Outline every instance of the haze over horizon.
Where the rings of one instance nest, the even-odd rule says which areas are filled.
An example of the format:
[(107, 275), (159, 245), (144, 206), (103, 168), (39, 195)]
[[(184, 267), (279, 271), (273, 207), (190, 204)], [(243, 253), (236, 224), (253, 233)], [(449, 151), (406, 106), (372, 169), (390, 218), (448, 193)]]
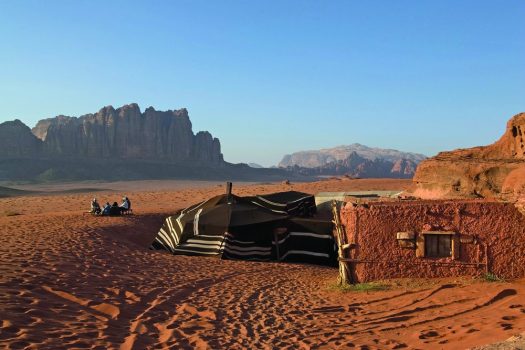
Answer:
[(503, 133), (506, 121), (514, 114), (525, 111), (525, 40), (525, 2), (518, 0), (501, 3), (490, 1), (447, 1), (433, 3), (416, 1), (369, 1), (365, 3), (297, 1), (260, 3), (237, 1), (213, 3), (203, 1), (149, 2), (4, 1), (0, 3), (0, 122), (17, 118), (31, 127), (40, 119), (63, 115), (77, 116), (98, 111), (103, 106), (112, 105), (116, 108), (129, 103), (138, 103), (142, 111), (151, 105), (158, 110), (187, 108), (195, 131), (207, 130), (220, 139), (225, 159), (230, 162), (258, 163), (267, 166), (278, 164), (284, 154), (356, 143), (432, 155), (440, 151), (492, 143)]

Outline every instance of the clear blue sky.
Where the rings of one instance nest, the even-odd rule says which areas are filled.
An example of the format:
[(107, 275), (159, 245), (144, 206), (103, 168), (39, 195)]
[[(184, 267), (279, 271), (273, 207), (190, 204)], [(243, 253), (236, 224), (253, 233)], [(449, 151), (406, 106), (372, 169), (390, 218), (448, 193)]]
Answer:
[(372, 146), (393, 148), (432, 155), (441, 150), (491, 143), (499, 137), (511, 115), (525, 110), (525, 0), (491, 1), (474, 0), (294, 1), (52, 1), (0, 0), (0, 121), (18, 118), (32, 127), (39, 119), (62, 114), (76, 116), (96, 111), (106, 105), (118, 106), (136, 101), (143, 110), (150, 105), (158, 109), (188, 108), (195, 131), (207, 130), (221, 139), (226, 160), (234, 162), (256, 162), (265, 165), (275, 165), (285, 153), (357, 142)]

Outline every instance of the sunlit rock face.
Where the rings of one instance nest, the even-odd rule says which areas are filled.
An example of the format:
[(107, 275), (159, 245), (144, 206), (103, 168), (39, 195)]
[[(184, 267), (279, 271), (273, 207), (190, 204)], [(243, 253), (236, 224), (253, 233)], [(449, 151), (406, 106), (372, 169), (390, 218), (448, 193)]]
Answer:
[(522, 198), (525, 193), (525, 113), (519, 113), (508, 121), (505, 133), (498, 141), (491, 145), (451, 151), (441, 153), (420, 163), (414, 177), (414, 195), (423, 198), (433, 199), (442, 198), (459, 198), (472, 197), (497, 198), (514, 201)]

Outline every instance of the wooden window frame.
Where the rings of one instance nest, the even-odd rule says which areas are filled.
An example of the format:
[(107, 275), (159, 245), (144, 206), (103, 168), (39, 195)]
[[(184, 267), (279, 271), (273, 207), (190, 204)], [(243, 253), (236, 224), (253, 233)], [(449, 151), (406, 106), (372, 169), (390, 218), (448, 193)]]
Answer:
[[(451, 231), (425, 231), (418, 234), (416, 241), (416, 257), (424, 258), (441, 259), (446, 259), (450, 258), (456, 260), (460, 258), (459, 251), (460, 253), (460, 243), (459, 234), (455, 232)], [(451, 254), (448, 256), (443, 256), (439, 257), (433, 256), (428, 256), (426, 250), (426, 246), (425, 235), (446, 235), (450, 236), (451, 242)]]

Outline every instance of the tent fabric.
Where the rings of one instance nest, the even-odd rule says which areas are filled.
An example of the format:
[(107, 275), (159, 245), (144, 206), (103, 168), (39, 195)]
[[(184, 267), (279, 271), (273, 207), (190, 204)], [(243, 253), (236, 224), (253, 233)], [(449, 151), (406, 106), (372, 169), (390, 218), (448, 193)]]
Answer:
[[(282, 261), (298, 261), (327, 264), (332, 263), (335, 253), (331, 222), (323, 222), (313, 219), (292, 217), (284, 213), (279, 213), (264, 206), (253, 203), (253, 197), (244, 197), (220, 195), (184, 209), (175, 215), (167, 218), (156, 236), (151, 248), (157, 250), (166, 250), (173, 254), (215, 256), (229, 259), (260, 260), (264, 261), (277, 260), (277, 249)], [(307, 201), (311, 199), (306, 196), (299, 197), (296, 192), (291, 198), (295, 200), (303, 198)], [(274, 232), (278, 227), (282, 233), (276, 242)], [(297, 200), (293, 206), (302, 205)]]
[[(280, 261), (298, 262), (307, 261), (311, 263), (336, 265), (337, 259), (335, 242), (331, 233), (333, 229), (333, 223), (330, 221), (323, 221), (314, 219), (296, 218), (291, 218), (288, 223), (287, 230), (284, 234), (278, 237), (278, 242)], [(273, 244), (277, 244), (274, 239)]]
[(303, 217), (310, 217), (314, 215), (316, 211), (315, 198), (313, 195), (295, 191), (288, 191), (286, 192), (281, 192), (265, 195), (259, 195), (251, 197), (246, 197), (246, 199), (259, 206), (270, 210), (273, 212), (285, 215), (289, 215)]
[(255, 205), (242, 197), (221, 195), (182, 210), (177, 214), (166, 219), (150, 248), (166, 250), (174, 254), (201, 255), (222, 255), (226, 252), (225, 257), (253, 259), (268, 259), (272, 257), (267, 254), (262, 255), (260, 247), (268, 247), (272, 243), (267, 232), (273, 232), (273, 228), (279, 225), (286, 217)]

